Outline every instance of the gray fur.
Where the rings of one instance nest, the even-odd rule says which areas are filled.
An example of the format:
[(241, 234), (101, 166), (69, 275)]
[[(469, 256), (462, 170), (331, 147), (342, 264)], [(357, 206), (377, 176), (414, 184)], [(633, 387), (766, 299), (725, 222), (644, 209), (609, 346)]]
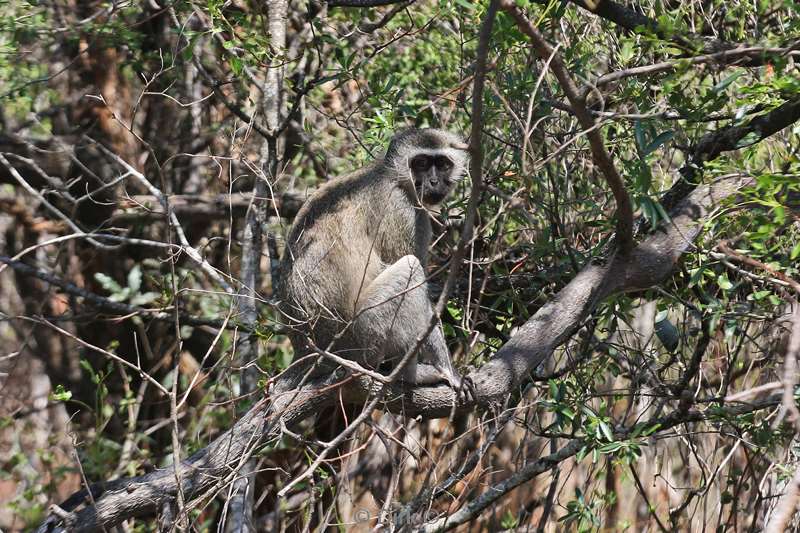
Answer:
[[(416, 339), (427, 329), (434, 312), (428, 296), (425, 268), (431, 237), (430, 215), (425, 206), (440, 202), (466, 172), (468, 157), (462, 140), (451, 133), (433, 129), (407, 129), (395, 134), (384, 158), (356, 172), (330, 181), (314, 193), (300, 210), (290, 231), (280, 269), (278, 292), (281, 302), (280, 309), (289, 328), (296, 359), (315, 352), (308, 340), (321, 349), (333, 352), (373, 370), (392, 368), (416, 343)], [(418, 354), (404, 370), (403, 377), (406, 382), (423, 385), (445, 382), (460, 388), (460, 378), (453, 368), (442, 330), (439, 324), (427, 337)], [(334, 363), (324, 362), (317, 367), (315, 374), (331, 373)], [(438, 156), (445, 156), (452, 164), (452, 169), (447, 167)], [(409, 166), (411, 160), (416, 161), (416, 173)]]

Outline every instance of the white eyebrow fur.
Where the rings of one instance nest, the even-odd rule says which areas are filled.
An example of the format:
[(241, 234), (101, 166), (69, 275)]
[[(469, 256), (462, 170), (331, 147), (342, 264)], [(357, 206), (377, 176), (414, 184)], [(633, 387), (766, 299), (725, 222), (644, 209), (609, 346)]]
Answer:
[[(422, 149), (414, 151), (413, 155), (408, 155), (403, 158), (406, 168), (411, 158), (420, 155), (436, 156), (441, 155), (447, 156), (460, 171), (466, 171), (468, 159), (465, 155), (464, 151), (451, 148), (445, 148), (441, 149)], [(406, 169), (397, 169), (401, 171)]]

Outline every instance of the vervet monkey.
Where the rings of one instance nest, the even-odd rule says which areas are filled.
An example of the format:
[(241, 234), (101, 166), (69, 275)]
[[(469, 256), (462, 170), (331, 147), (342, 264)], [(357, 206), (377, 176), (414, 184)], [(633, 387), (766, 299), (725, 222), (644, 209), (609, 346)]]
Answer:
[[(428, 207), (441, 203), (465, 174), (468, 162), (467, 145), (456, 135), (442, 130), (410, 128), (399, 132), (392, 139), (384, 158), (348, 175), (333, 180), (320, 187), (301, 208), (289, 233), (279, 275), (278, 294), (281, 301), (280, 308), (289, 329), (296, 359), (324, 349), (372, 370), (392, 370), (429, 328), (434, 312), (428, 293), (425, 268), (432, 230)], [(454, 369), (440, 323), (436, 325), (400, 374), (404, 382), (419, 385), (448, 384), (456, 390), (461, 390), (461, 378)], [(330, 374), (337, 364), (323, 358), (311, 375)]]

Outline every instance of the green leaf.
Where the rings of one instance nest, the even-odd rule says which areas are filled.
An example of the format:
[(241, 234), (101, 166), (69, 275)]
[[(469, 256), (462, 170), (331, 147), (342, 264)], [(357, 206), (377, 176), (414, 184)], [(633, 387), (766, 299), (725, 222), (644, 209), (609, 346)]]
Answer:
[(131, 293), (130, 289), (126, 287), (121, 289), (120, 291), (114, 293), (108, 297), (109, 300), (115, 302), (122, 302), (128, 299)]
[(661, 146), (672, 139), (676, 133), (672, 130), (668, 130), (660, 134), (643, 149), (643, 155), (646, 156), (658, 149)]
[(517, 518), (510, 510), (506, 510), (506, 511), (501, 521), (501, 525), (503, 529), (508, 530), (516, 528), (518, 524)]
[(711, 89), (715, 93), (720, 93), (737, 79), (743, 75), (745, 71), (740, 71), (728, 77), (717, 84)]
[(153, 302), (160, 297), (160, 293), (152, 292), (147, 292), (142, 294), (137, 294), (132, 297), (130, 301), (131, 305), (139, 306), (143, 306)]
[(635, 53), (635, 46), (633, 40), (627, 40), (621, 45), (619, 53), (620, 53), (620, 59), (621, 63), (625, 64), (629, 62), (634, 57)]
[(761, 300), (773, 293), (772, 292), (771, 290), (760, 290), (762, 291), (757, 291), (753, 293), (752, 294), (753, 299), (757, 301)]
[(599, 452), (605, 454), (612, 453), (617, 451), (623, 447), (623, 444), (620, 442), (613, 442), (604, 445), (599, 448)]
[(128, 287), (132, 293), (138, 292), (141, 286), (142, 274), (140, 266), (137, 263), (129, 272), (127, 277), (127, 281)]
[(234, 56), (230, 58), (230, 63), (231, 69), (235, 76), (239, 76), (243, 69), (243, 61), (238, 57)]
[(643, 436), (648, 436), (655, 432), (656, 431), (661, 427), (660, 423), (649, 428), (643, 432), (642, 433)]
[(733, 288), (733, 285), (728, 278), (726, 274), (722, 274), (717, 277), (717, 283), (720, 288), (724, 290), (729, 290)]
[(69, 391), (64, 389), (63, 385), (59, 384), (51, 394), (51, 401), (61, 401), (59, 402), (69, 401), (72, 397), (72, 393)]
[(599, 421), (599, 425), (604, 435), (608, 441), (614, 441), (614, 438), (613, 433), (609, 425), (603, 421)]
[(558, 408), (558, 412), (562, 415), (572, 421), (575, 417), (575, 412), (568, 407), (564, 406), (562, 406)]
[(95, 273), (94, 279), (99, 282), (104, 289), (112, 293), (116, 293), (122, 291), (122, 288), (114, 279), (107, 275), (102, 273)]

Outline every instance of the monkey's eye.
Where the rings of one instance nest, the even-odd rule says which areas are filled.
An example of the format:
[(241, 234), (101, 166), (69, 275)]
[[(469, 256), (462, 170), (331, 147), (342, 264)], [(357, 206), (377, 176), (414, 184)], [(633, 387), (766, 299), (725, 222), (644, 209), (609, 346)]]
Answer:
[(426, 155), (420, 155), (413, 158), (410, 162), (410, 167), (415, 173), (424, 172), (430, 169), (433, 163), (432, 158)]
[(441, 156), (436, 156), (435, 161), (435, 166), (438, 171), (448, 171), (452, 169), (454, 165), (452, 161), (448, 157), (439, 155)]

